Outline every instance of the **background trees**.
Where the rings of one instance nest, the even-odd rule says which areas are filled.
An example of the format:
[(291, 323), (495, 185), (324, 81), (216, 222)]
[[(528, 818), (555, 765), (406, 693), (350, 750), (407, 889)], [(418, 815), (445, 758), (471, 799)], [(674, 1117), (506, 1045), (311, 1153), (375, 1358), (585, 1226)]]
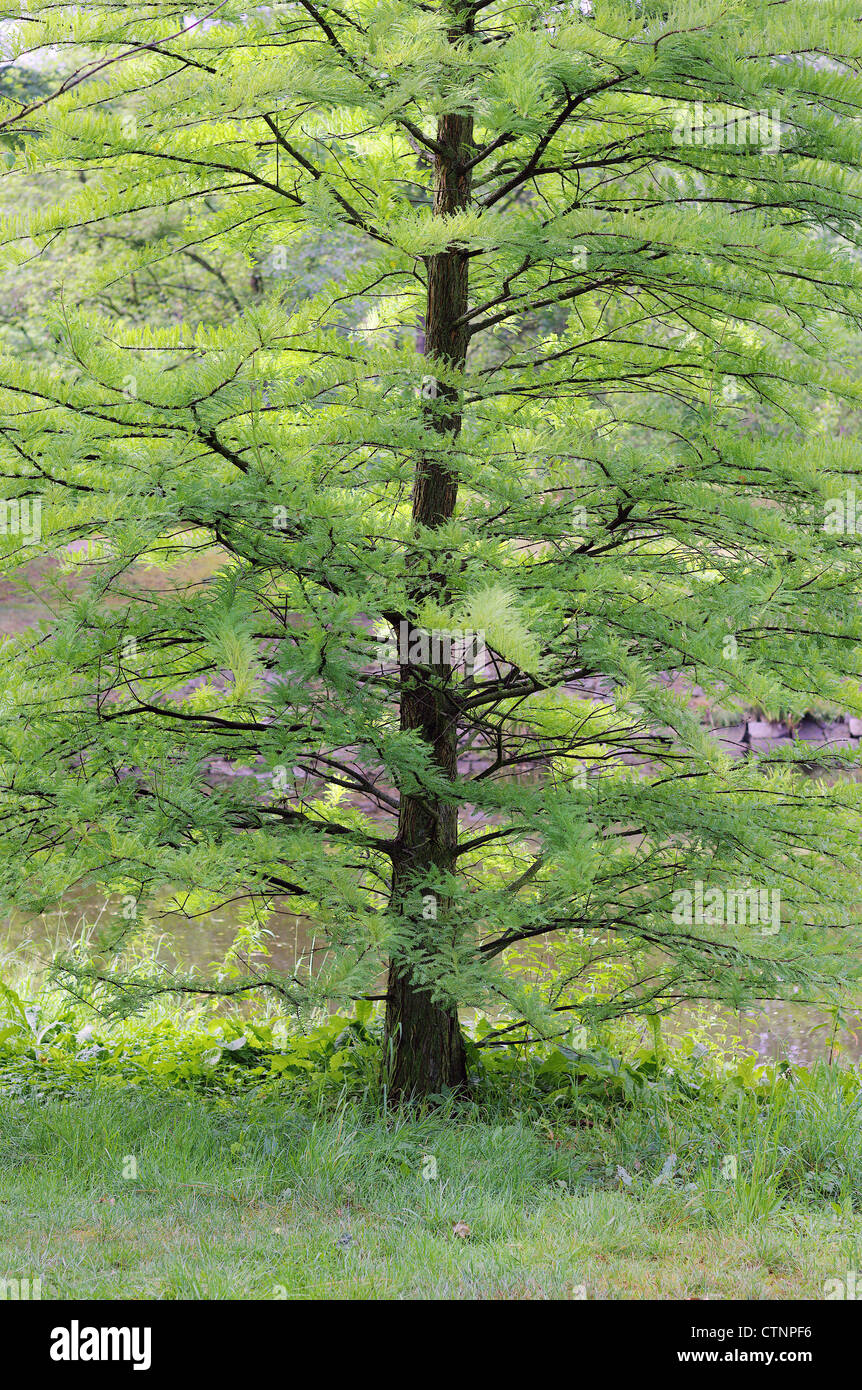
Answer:
[[(92, 6), (75, 18), (73, 62), (49, 99), (10, 109), (3, 127), (31, 131), (8, 176), (14, 189), (36, 169), (83, 176), (59, 207), (46, 206), (6, 233), (24, 263), (65, 237), (122, 236), (44, 316), (60, 352), (44, 363), (9, 356), (1, 366), (6, 499), (40, 495), (44, 552), (87, 542), (88, 584), (57, 580), (51, 629), (20, 642), (4, 670), (2, 887), (7, 900), (36, 909), (83, 882), (99, 882), (156, 911), (168, 890), (196, 908), (242, 899), (254, 924), (284, 903), (308, 916), (328, 950), (323, 967), (239, 982), (277, 989), (291, 1006), (374, 993), (387, 966), (387, 1055), (396, 1094), (461, 1085), (468, 1074), (457, 1006), (475, 1004), (544, 1030), (633, 1010), (655, 1014), (680, 997), (752, 998), (820, 988), (847, 975), (857, 889), (858, 783), (803, 775), (856, 762), (855, 749), (807, 748), (735, 761), (701, 725), (678, 686), (681, 676), (723, 708), (800, 715), (813, 706), (859, 713), (858, 536), (824, 530), (824, 503), (858, 476), (858, 442), (833, 437), (829, 410), (860, 395), (847, 335), (859, 322), (858, 25), (850, 5), (604, 6), (361, 4), (331, 9), (302, 0), (256, 13), (226, 3), (195, 23), (177, 6)], [(686, 922), (684, 894), (768, 893), (767, 917), (731, 924), (725, 908)], [(475, 669), (423, 636), (479, 633), (489, 658)], [(71, 16), (43, 9), (37, 38), (62, 59)], [(208, 582), (172, 585), (171, 567), (188, 555), (207, 556)], [(140, 591), (131, 570), (163, 565), (165, 589)], [(158, 984), (135, 979), (115, 986), (123, 1008)], [(9, 524), (8, 565), (38, 550)], [(308, 249), (321, 237), (331, 252), (308, 285)], [(248, 262), (248, 292), (237, 295), (229, 267)], [(220, 781), (214, 765), (251, 774)]]

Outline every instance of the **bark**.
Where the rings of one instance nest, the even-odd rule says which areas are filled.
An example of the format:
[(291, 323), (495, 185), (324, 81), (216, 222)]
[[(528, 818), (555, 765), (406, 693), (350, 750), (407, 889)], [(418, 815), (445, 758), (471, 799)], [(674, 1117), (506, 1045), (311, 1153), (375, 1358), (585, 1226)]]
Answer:
[[(466, 1056), (455, 1002), (432, 1002), (429, 989), (397, 955), (390, 963), (386, 1024), (390, 1095), (397, 1100), (426, 1095), (448, 1087), (458, 1091), (467, 1085)], [(433, 969), (434, 954), (451, 941), (450, 902), (442, 896), (428, 897), (437, 874), (454, 872), (458, 830), (456, 806), (428, 793), (401, 796), (397, 840), (393, 857), (392, 910), (402, 915), (413, 953), (420, 952)], [(427, 408), (427, 426), (441, 436), (456, 440), (461, 425), (459, 392), (435, 379), (435, 363), (461, 369), (465, 365), (469, 333), (458, 321), (467, 311), (468, 261), (464, 252), (452, 247), (428, 258), (424, 348), (429, 379), (436, 381), (436, 395)], [(445, 686), (450, 669), (445, 653), (425, 667), (401, 662), (401, 729), (418, 731), (438, 768), (450, 779), (457, 771), (457, 728), (446, 703)], [(462, 167), (472, 152), (472, 118), (459, 113), (440, 116), (436, 139), (446, 152), (434, 158), (434, 214), (443, 218), (466, 207), (470, 200), (470, 173)], [(446, 461), (446, 449), (437, 449), (416, 461), (412, 513), (415, 527), (436, 529), (454, 516), (458, 479)], [(448, 597), (445, 560), (430, 567), (418, 551), (409, 556), (410, 598), (417, 604), (429, 596), (444, 604)], [(437, 918), (423, 916), (422, 897), (427, 915), (432, 902)]]

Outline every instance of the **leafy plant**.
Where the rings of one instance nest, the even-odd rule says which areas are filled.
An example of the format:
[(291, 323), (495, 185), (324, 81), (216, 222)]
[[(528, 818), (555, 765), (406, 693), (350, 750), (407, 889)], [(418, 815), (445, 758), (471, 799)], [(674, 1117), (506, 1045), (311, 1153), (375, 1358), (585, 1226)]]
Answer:
[[(9, 30), (17, 68), (52, 62), (51, 92), (0, 117), (9, 139), (6, 204), (27, 192), (5, 229), (4, 274), (42, 276), (31, 351), (7, 327), (0, 376), (3, 577), (25, 583), (38, 562), (45, 625), (7, 643), (0, 681), (0, 903), (38, 913), (86, 884), (113, 904), (100, 956), (61, 960), (62, 980), (119, 1018), (162, 998), (267, 996), (299, 1018), (386, 995), (380, 1046), (387, 1100), (445, 1096), (470, 1084), (462, 1011), (477, 1009), (552, 1045), (572, 1020), (594, 1032), (613, 1017), (654, 1020), (680, 1000), (835, 999), (857, 980), (859, 782), (822, 775), (858, 766), (858, 748), (797, 744), (736, 759), (704, 728), (685, 696), (696, 685), (726, 712), (862, 711), (862, 557), (855, 528), (824, 525), (862, 473), (859, 440), (834, 422), (860, 405), (856, 335), (862, 319), (859, 30), (851, 1), (736, 0), (693, 17), (690, 4), (569, 6), (461, 0), (347, 0), (346, 6), (223, 4), (199, 22), (180, 4), (93, 3), (74, 11), (39, 0)], [(198, 920), (242, 900), (244, 932), (221, 972), (114, 968), (137, 915), (158, 918), (170, 901)], [(529, 1082), (551, 1095), (624, 1100), (666, 1085), (658, 1031), (650, 1064), (545, 1055)], [(220, 297), (238, 260), (256, 269), (255, 294), (153, 304), (181, 245)], [(307, 922), (312, 944), (288, 972), (247, 955), (281, 917)], [(209, 1074), (248, 1068), (258, 1050), (209, 1041)], [(72, 276), (57, 246), (76, 251), (85, 225), (110, 244)], [(315, 237), (331, 250), (310, 293), (303, 258)], [(702, 899), (748, 903), (768, 912), (702, 911)], [(451, 648), (471, 628), (482, 662)], [(347, 1073), (354, 1046), (333, 1050), (327, 1065)], [(723, 138), (694, 133), (705, 106)]]

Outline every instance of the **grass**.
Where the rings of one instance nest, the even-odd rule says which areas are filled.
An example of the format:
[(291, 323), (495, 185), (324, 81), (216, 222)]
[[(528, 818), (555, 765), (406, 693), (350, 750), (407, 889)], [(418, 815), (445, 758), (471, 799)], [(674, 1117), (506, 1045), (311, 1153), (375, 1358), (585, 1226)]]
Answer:
[[(652, 1178), (615, 1190), (584, 1186), (584, 1161), (597, 1145), (589, 1130), (558, 1128), (551, 1135), (526, 1117), (502, 1122), (445, 1110), (423, 1116), (385, 1115), (348, 1103), (320, 1114), (289, 1109), (289, 1100), (235, 1103), (192, 1097), (119, 1093), (97, 1087), (77, 1101), (0, 1101), (0, 1277), (42, 1279), (42, 1298), (102, 1299), (443, 1298), (775, 1298), (822, 1298), (824, 1283), (862, 1265), (862, 1215), (851, 1204), (787, 1200), (761, 1208), (745, 1187), (729, 1181), (653, 1185)], [(123, 1178), (132, 1157), (138, 1178)]]
[(352, 1018), (325, 1018), (303, 1034), (275, 1016), (224, 1016), (203, 1005), (152, 1005), (144, 1014), (113, 1022), (35, 979), (18, 975), (16, 987), (0, 981), (0, 1280), (40, 1280), (44, 1299), (504, 1298), (509, 1299), (820, 1299), (828, 1282), (862, 1269), (862, 1071), (856, 1066), (766, 1064), (691, 1037), (646, 1046), (635, 1032), (591, 1039), (589, 1050), (497, 1046), (476, 1057), (475, 1105), (456, 1105), (451, 1099), (428, 1111), (392, 1111), (380, 1075), (379, 1021), (367, 1004)]

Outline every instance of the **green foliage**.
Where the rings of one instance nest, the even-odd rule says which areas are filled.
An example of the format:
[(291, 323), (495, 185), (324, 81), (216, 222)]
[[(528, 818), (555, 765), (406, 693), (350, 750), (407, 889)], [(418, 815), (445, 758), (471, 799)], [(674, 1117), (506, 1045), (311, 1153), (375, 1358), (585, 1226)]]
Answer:
[[(5, 118), (10, 133), (28, 122), (5, 184), (30, 202), (6, 222), (7, 264), (43, 268), (33, 349), (6, 332), (0, 370), (0, 462), (10, 502), (41, 497), (41, 537), (2, 539), (4, 573), (62, 560), (41, 583), (51, 619), (8, 646), (0, 680), (0, 897), (37, 912), (83, 885), (127, 893), (155, 916), (168, 893), (215, 907), (241, 899), (264, 922), (278, 909), (312, 922), (318, 947), (295, 971), (207, 981), (213, 993), (270, 990), (300, 1013), (374, 994), (393, 955), (433, 1000), (522, 1021), (551, 1038), (563, 1013), (595, 1028), (611, 1015), (652, 1014), (682, 998), (826, 997), (838, 1008), (857, 973), (859, 798), (858, 751), (806, 746), (732, 761), (667, 684), (677, 674), (725, 710), (804, 713), (816, 703), (862, 716), (858, 535), (824, 530), (824, 503), (861, 477), (859, 438), (835, 434), (836, 412), (858, 410), (861, 392), (852, 346), (862, 319), (859, 26), (850, 2), (709, 5), (469, 6), (352, 0), (345, 10), (280, 3), (258, 13), (230, 0), (206, 22), (185, 25), (182, 5), (95, 4), (74, 13), (36, 2), (39, 46), (70, 67), (48, 101)], [(443, 620), (482, 627), (491, 659), (482, 673), (434, 663), (420, 678), (458, 734), (456, 775), (401, 713), (412, 674), (381, 655), (371, 631)], [(460, 838), (453, 871), (423, 871), (397, 903), (388, 898), (404, 797), (457, 813)], [(463, 370), (418, 337), (432, 269), (469, 265), (469, 346)], [(674, 893), (702, 881), (715, 890), (780, 893), (780, 927), (674, 918)], [(450, 158), (437, 121), (453, 112), (472, 117), (470, 205), (444, 219), (435, 210), (435, 177)], [(454, 513), (438, 527), (415, 525), (408, 495), (419, 465), (458, 484)], [(649, 1079), (642, 1066), (614, 1069), (600, 1055), (578, 1062), (583, 1086), (629, 1097)], [(675, 138), (701, 103), (743, 132), (732, 142)], [(67, 274), (54, 249), (102, 231), (124, 244)], [(154, 979), (108, 975), (118, 1014), (154, 997)], [(181, 245), (206, 260), (190, 281), (158, 298)], [(225, 295), (237, 264), (261, 268), (252, 294)], [(514, 954), (534, 942), (555, 961), (524, 972)], [(57, 200), (32, 205), (41, 177), (61, 171)], [(171, 575), (184, 549), (202, 561), (195, 583)], [(103, 967), (71, 963), (65, 975), (89, 989)], [(768, 135), (738, 119), (777, 111)], [(22, 69), (34, 60), (26, 24), (16, 51)], [(441, 905), (433, 931), (421, 916), (429, 894)], [(309, 245), (328, 248), (308, 285)], [(545, 1057), (542, 1084), (570, 1069)], [(166, 992), (201, 985), (168, 977)]]
[(368, 1028), (368, 1014), (360, 1008), (352, 1019), (333, 1016), (304, 1035), (269, 1019), (245, 1020), (208, 1017), (199, 1008), (179, 1020), (176, 1016), (150, 1017), (106, 1030), (93, 1023), (81, 1024), (81, 1010), (66, 1004), (58, 1016), (42, 1026), (40, 1004), (26, 1005), (12, 989), (4, 985), (0, 989), (10, 1015), (0, 1019), (0, 1091), (4, 1095), (43, 1102), (51, 1097), (76, 1096), (93, 1086), (186, 1089), (207, 1096), (265, 1093), (288, 1088), (295, 1104), (319, 1094), (339, 1095), (345, 1087), (357, 1094), (375, 1083), (380, 1039)]
[[(585, 1049), (529, 1045), (481, 1046), (489, 1031), (479, 1025), (468, 1046), (477, 1113), (497, 1134), (514, 1122), (523, 1127), (527, 1146), (538, 1140), (544, 1151), (545, 1180), (571, 1191), (621, 1190), (642, 1201), (661, 1196), (687, 1220), (721, 1227), (761, 1223), (789, 1202), (842, 1212), (862, 1209), (862, 1080), (858, 1066), (769, 1064), (687, 1039), (660, 1049), (632, 1044), (620, 1055), (612, 1036)], [(304, 1126), (310, 1117), (355, 1114), (358, 1133), (375, 1122), (385, 1098), (380, 1066), (380, 1019), (361, 1004), (352, 1018), (332, 1016), (303, 1033), (273, 1017), (214, 1017), (206, 1006), (139, 1017), (119, 1024), (81, 1023), (88, 1011), (53, 992), (30, 1004), (4, 985), (0, 1040), (0, 1105), (14, 1104), (30, 1115), (61, 1102), (74, 1107), (109, 1104), (113, 1095), (134, 1115), (137, 1105), (176, 1105), (188, 1096), (196, 1107), (222, 1107), (226, 1116), (244, 1116), (238, 1130), (231, 1118), (225, 1138), (232, 1161), (280, 1152), (273, 1125)], [(412, 1131), (429, 1111), (415, 1108), (409, 1122), (393, 1119), (391, 1136), (373, 1141), (378, 1179), (396, 1185), (419, 1174), (428, 1146)], [(435, 1097), (455, 1128), (472, 1123), (450, 1098)], [(340, 1169), (336, 1150), (329, 1147), (318, 1158)], [(348, 1126), (343, 1143), (354, 1143)]]

